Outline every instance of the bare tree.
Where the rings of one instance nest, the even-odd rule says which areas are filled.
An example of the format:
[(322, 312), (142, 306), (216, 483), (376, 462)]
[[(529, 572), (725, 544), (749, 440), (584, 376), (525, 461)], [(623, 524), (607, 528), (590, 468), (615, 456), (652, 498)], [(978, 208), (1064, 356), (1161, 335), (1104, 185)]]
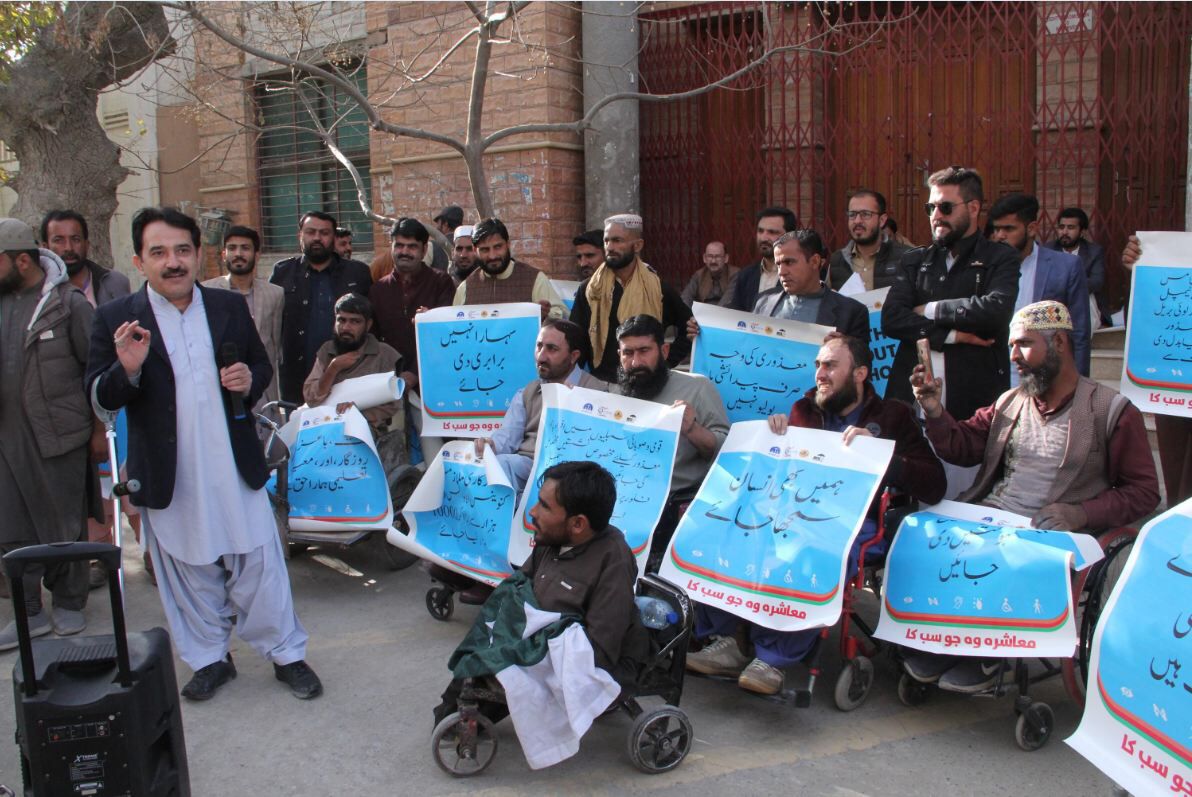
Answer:
[(132, 77), (173, 48), (162, 6), (153, 3), (71, 2), (56, 19), (35, 29), (19, 57), (7, 66), (7, 80), (0, 84), (0, 136), (20, 161), (20, 171), (5, 181), (19, 193), (13, 214), (34, 226), (47, 209), (72, 207), (89, 220), (92, 257), (111, 263), (110, 220), (117, 207), (117, 189), (129, 172), (120, 164), (120, 148), (108, 138), (97, 117), (98, 94), (104, 89)]
[[(849, 23), (838, 23), (794, 45), (774, 45), (775, 37), (767, 35), (767, 47), (749, 62), (728, 74), (717, 74), (711, 69), (706, 83), (688, 91), (664, 94), (620, 92), (608, 94), (572, 121), (514, 124), (485, 132), (487, 86), (495, 46), (515, 46), (539, 55), (542, 63), (561, 58), (577, 61), (581, 58), (573, 41), (564, 47), (526, 40), (518, 21), (528, 2), (467, 1), (468, 16), (451, 21), (444, 19), (437, 36), (412, 58), (379, 66), (370, 54), (313, 42), (310, 34), (319, 28), (319, 3), (269, 4), (263, 15), (260, 8), (192, 2), (166, 3), (227, 45), (255, 59), (276, 65), (289, 73), (295, 90), (313, 78), (350, 99), (363, 113), (370, 128), (397, 137), (416, 139), (455, 150), (465, 162), (473, 199), (481, 217), (496, 213), (485, 170), (484, 154), (503, 141), (516, 135), (564, 133), (582, 135), (605, 106), (622, 101), (670, 102), (688, 99), (731, 85), (776, 57), (795, 52), (837, 55), (816, 48), (831, 31)], [(457, 133), (396, 124), (386, 119), (386, 111), (408, 97), (407, 103), (427, 103), (423, 92), (428, 86), (441, 85), (448, 65), (454, 58), (456, 67), (469, 46), (472, 50), (466, 123)], [(309, 127), (355, 180), (364, 214), (378, 221), (389, 220), (375, 211), (358, 170), (337, 146), (333, 124), (321, 123), (314, 114)], [(367, 58), (370, 71), (379, 67), (388, 70), (393, 86), (381, 96), (369, 96), (336, 64), (358, 55)], [(853, 46), (863, 46), (869, 39), (862, 39)], [(251, 123), (246, 126), (261, 131)]]

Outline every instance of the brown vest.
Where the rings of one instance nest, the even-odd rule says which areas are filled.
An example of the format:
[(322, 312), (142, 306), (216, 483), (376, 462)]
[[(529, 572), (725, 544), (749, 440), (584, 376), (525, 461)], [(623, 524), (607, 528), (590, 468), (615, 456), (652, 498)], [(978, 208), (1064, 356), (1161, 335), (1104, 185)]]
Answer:
[(466, 301), (469, 305), (526, 302), (533, 302), (532, 291), (540, 270), (515, 260), (512, 263), (512, 273), (505, 279), (492, 278), (483, 273), (482, 269), (478, 268), (470, 274), (466, 280)]
[[(1108, 467), (1109, 439), (1121, 413), (1130, 402), (1115, 390), (1081, 376), (1072, 400), (1068, 424), (1068, 439), (1064, 457), (1045, 505), (1057, 502), (1071, 504), (1086, 501), (1109, 489)], [(994, 415), (988, 435), (983, 460), (972, 487), (960, 495), (957, 500), (969, 503), (978, 503), (986, 496), (1001, 477), (1003, 456), (1014, 425), (1030, 398), (1019, 387), (1004, 393), (996, 402)]]
[[(542, 381), (536, 379), (523, 390), (522, 398), (526, 413), (523, 439), (518, 450), (519, 455), (534, 458), (536, 451), (536, 443), (540, 422), (542, 407)], [(609, 384), (597, 378), (586, 372), (582, 371), (577, 386), (604, 392), (608, 392)]]

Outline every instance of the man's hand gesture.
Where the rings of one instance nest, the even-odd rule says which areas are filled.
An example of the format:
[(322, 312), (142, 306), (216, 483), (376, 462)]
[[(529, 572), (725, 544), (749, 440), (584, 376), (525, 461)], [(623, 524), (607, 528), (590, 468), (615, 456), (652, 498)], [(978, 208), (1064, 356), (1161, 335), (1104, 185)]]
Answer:
[(114, 343), (118, 359), (127, 376), (134, 377), (139, 373), (148, 354), (151, 335), (150, 331), (141, 326), (137, 321), (122, 323), (117, 329), (114, 335)]

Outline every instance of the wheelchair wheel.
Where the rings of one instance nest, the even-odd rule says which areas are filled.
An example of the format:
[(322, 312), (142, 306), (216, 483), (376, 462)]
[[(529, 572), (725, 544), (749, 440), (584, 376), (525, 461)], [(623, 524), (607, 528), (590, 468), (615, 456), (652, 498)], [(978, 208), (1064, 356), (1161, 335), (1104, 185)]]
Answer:
[(437, 765), (453, 777), (469, 777), (481, 773), (495, 757), (499, 745), (493, 722), (477, 711), (471, 719), (465, 719), (460, 712), (455, 712), (436, 725), (432, 735), (432, 754)]
[(443, 587), (432, 587), (427, 592), (425, 598), (427, 610), (434, 619), (444, 622), (449, 621), (453, 615), (454, 609), (453, 591)]
[[(390, 572), (397, 572), (407, 568), (419, 561), (419, 557), (388, 542), (384, 533), (377, 533), (372, 535), (381, 551), (381, 560)], [(399, 520), (395, 518), (395, 525), (399, 531), (406, 533), (404, 526)]]
[(1035, 702), (1029, 705), (1018, 717), (1015, 729), (1015, 741), (1023, 751), (1036, 751), (1046, 744), (1050, 737), (1054, 728), (1054, 712), (1047, 703)]
[(1091, 663), (1093, 638), (1098, 620), (1106, 605), (1114, 587), (1122, 575), (1138, 533), (1132, 528), (1120, 528), (1108, 533), (1100, 541), (1105, 553), (1104, 559), (1083, 572), (1074, 585), (1073, 603), (1078, 635), (1077, 646), (1072, 658), (1064, 661), (1062, 667), (1063, 680), (1068, 694), (1079, 707), (1083, 708), (1088, 674)]
[(633, 764), (641, 771), (648, 774), (656, 774), (672, 770), (680, 764), (689, 752), (694, 738), (691, 724), (685, 713), (675, 706), (666, 705), (638, 715), (628, 738), (628, 754)]
[(851, 711), (859, 707), (866, 699), (874, 681), (874, 665), (868, 657), (858, 656), (852, 660), (845, 662), (836, 682), (834, 693), (835, 704), (838, 709), (845, 712)]
[(928, 700), (931, 687), (927, 684), (920, 683), (904, 672), (898, 681), (897, 694), (901, 704), (911, 707), (920, 706)]

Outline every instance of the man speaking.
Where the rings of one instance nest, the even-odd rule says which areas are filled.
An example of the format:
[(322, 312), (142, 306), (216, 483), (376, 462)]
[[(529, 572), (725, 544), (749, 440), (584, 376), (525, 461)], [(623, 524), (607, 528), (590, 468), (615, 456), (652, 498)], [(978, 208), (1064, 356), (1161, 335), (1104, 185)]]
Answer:
[(246, 406), (251, 408), (271, 380), (272, 370), (243, 296), (194, 284), (200, 265), (200, 230), (193, 219), (172, 208), (143, 208), (132, 219), (134, 263), (147, 282), (138, 293), (107, 303), (97, 313), (92, 331), (86, 385), (98, 410), (126, 409), (129, 427), (128, 476), (140, 483), (131, 500), (142, 509), (145, 546), (153, 559), (163, 606), (180, 657), (196, 672), (181, 694), (191, 700), (206, 700), (237, 673), (228, 651), (233, 621), (240, 637), (274, 665), (275, 675), (301, 699), (317, 697), (323, 689), (317, 676), (304, 662), (307, 635), (294, 611), (285, 562), (264, 483), (267, 477), (263, 453)]

